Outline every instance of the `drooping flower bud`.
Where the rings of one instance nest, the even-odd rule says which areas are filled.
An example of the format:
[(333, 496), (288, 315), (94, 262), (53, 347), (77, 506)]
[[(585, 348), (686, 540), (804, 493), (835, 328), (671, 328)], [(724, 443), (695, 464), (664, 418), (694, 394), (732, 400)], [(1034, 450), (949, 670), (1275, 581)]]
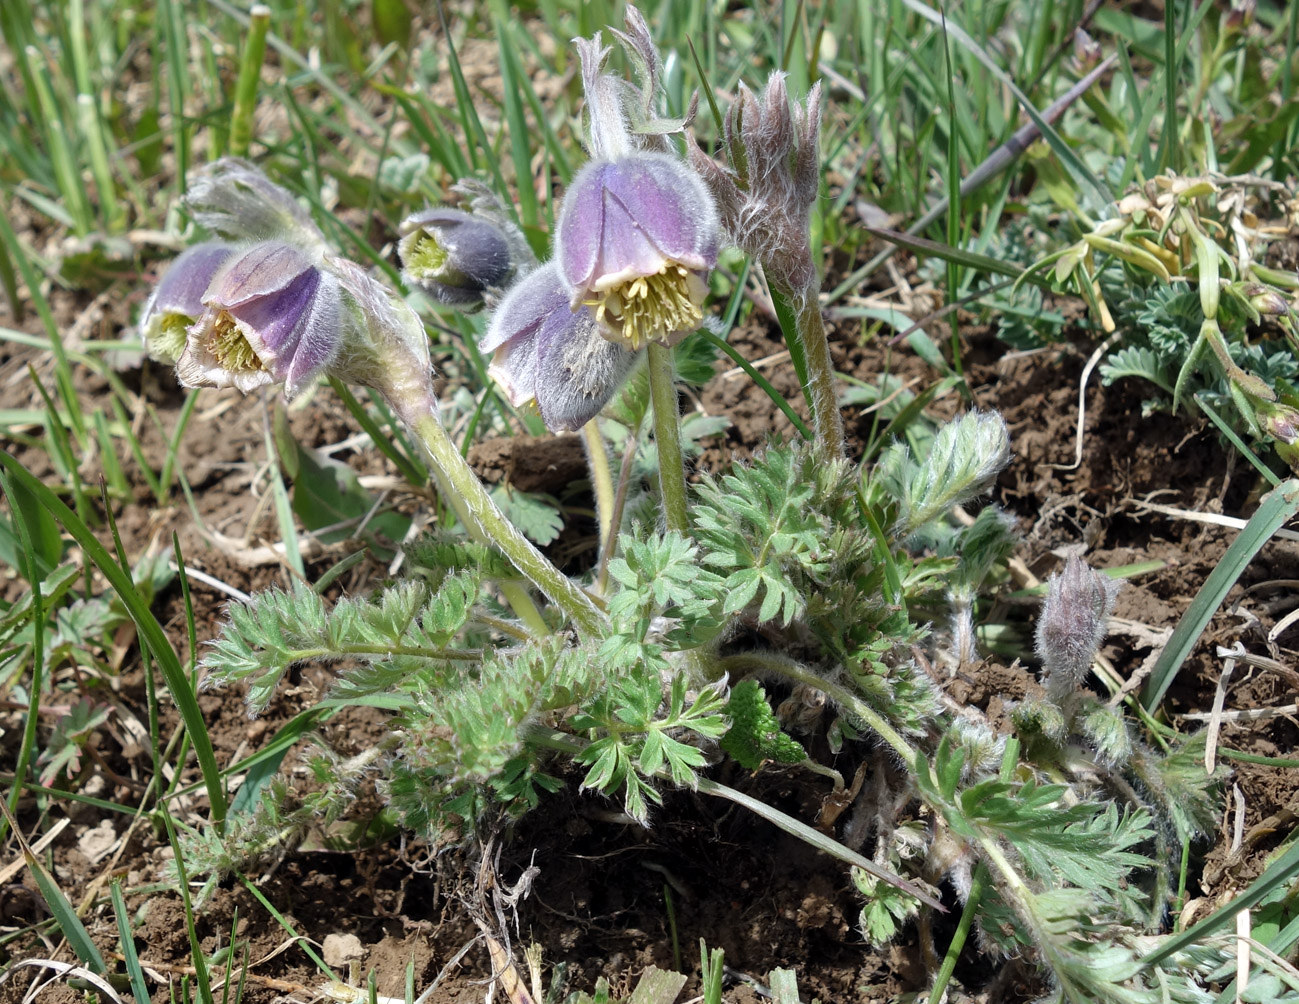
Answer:
[(775, 72), (759, 97), (741, 83), (737, 99), (728, 111), (723, 128), (729, 168), (707, 156), (688, 133), (686, 139), (689, 160), (715, 198), (724, 224), (736, 245), (760, 263), (775, 286), (785, 292), (806, 296), (816, 290), (817, 276), (810, 249), (810, 212), (817, 196), (819, 181), (820, 84), (814, 85), (803, 104), (790, 104), (783, 73)]
[(188, 247), (170, 265), (147, 302), (139, 318), (139, 329), (152, 359), (173, 365), (185, 349), (188, 328), (204, 311), (203, 298), (212, 280), (235, 251), (232, 245), (219, 242), (205, 242)]
[(495, 353), (489, 371), (515, 407), (534, 400), (543, 420), (550, 431), (576, 431), (596, 416), (628, 376), (639, 355), (604, 337), (594, 315), (584, 307), (571, 308), (569, 293), (555, 264), (548, 262), (515, 284), (495, 311), (479, 348)]
[(1107, 623), (1120, 583), (1101, 572), (1093, 571), (1078, 555), (1070, 555), (1061, 574), (1051, 576), (1036, 631), (1037, 652), (1044, 665), (1048, 694), (1059, 704), (1073, 696), (1090, 669), (1097, 651), (1107, 632)]
[(284, 382), (288, 397), (296, 396), (333, 361), (339, 352), (341, 299), (337, 280), (294, 245), (268, 240), (233, 254), (202, 296), (204, 311), (189, 329), (187, 345), (176, 365), (178, 379), (185, 386), (233, 386), (245, 392), (261, 386)]
[(499, 225), (467, 212), (447, 207), (437, 207), (409, 216), (400, 226), (401, 237), (398, 247), (405, 280), (421, 287), (441, 303), (467, 310), (482, 307), (484, 291), (507, 285), (515, 270), (510, 241)]
[(1080, 27), (1075, 30), (1073, 38), (1073, 63), (1076, 70), (1084, 73), (1089, 71), (1097, 65), (1102, 57), (1101, 45), (1087, 32)]
[(1259, 420), (1263, 430), (1271, 439), (1278, 454), (1294, 471), (1299, 472), (1299, 409), (1284, 403), (1273, 403), (1258, 401), (1256, 405), (1256, 416)]
[(718, 258), (718, 220), (712, 201), (701, 180), (686, 164), (667, 154), (636, 152), (616, 160), (597, 160), (584, 167), (567, 190), (559, 216), (555, 256), (573, 308), (590, 306), (607, 336), (635, 349), (653, 339), (670, 345), (697, 327), (702, 319), (701, 305), (707, 293), (706, 277)]
[(282, 241), (306, 248), (324, 248), (326, 243), (324, 236), (306, 211), (287, 190), (271, 181), (259, 168), (241, 158), (223, 157), (191, 174), (184, 200), (186, 208), (200, 226), (228, 240)]

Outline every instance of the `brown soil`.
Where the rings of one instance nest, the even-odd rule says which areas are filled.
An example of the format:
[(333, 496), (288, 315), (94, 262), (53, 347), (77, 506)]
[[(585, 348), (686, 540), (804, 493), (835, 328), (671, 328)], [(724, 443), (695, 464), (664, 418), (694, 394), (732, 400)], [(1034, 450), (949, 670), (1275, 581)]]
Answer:
[[(947, 943), (950, 916), (878, 953), (864, 946), (855, 925), (860, 904), (843, 869), (739, 809), (686, 792), (671, 792), (648, 830), (625, 822), (609, 802), (577, 794), (574, 783), (545, 808), (500, 834), (499, 882), (512, 886), (531, 864), (540, 869), (506, 928), (517, 947), (538, 942), (546, 968), (566, 963), (569, 988), (590, 989), (602, 974), (624, 993), (646, 966), (696, 968), (699, 939), (723, 949), (736, 980), (730, 1001), (761, 1000), (743, 978), (763, 983), (774, 966), (795, 967), (805, 1001), (884, 1000), (925, 987), (922, 940)], [(1090, 387), (1082, 464), (1073, 464), (1078, 381), (1088, 348), (1082, 344), (1012, 358), (986, 328), (970, 323), (963, 357), (975, 404), (1005, 414), (1016, 455), (991, 499), (1015, 515), (1024, 537), (1017, 558), (1040, 579), (1057, 567), (1062, 550), (1085, 543), (1092, 564), (1109, 568), (1157, 558), (1164, 566), (1127, 583), (1115, 613), (1126, 625), (1103, 650), (1123, 679), (1146, 666), (1160, 633), (1174, 625), (1226, 548), (1231, 531), (1143, 510), (1142, 502), (1247, 517), (1261, 488), (1251, 468), (1234, 462), (1205, 424), (1163, 414), (1141, 416), (1142, 387)], [(396, 837), (341, 854), (323, 831), (249, 880), (292, 928), (322, 944), (331, 934), (356, 936), (361, 973), (375, 969), (379, 993), (400, 996), (411, 964), (417, 993), (448, 967), (435, 1004), (482, 999), (491, 965), (481, 943), (452, 965), (460, 949), (479, 936), (471, 881), (480, 865), (476, 850)], [(133, 494), (112, 504), (126, 550), (133, 558), (179, 539), (188, 566), (245, 593), (290, 580), (269, 547), (280, 538), (267, 494), (265, 436), (275, 401), (205, 391), (183, 438), (177, 465), (189, 479), (201, 524), (178, 491), (160, 508), (129, 457), (122, 458)], [(179, 982), (190, 955), (179, 897), (155, 890), (172, 852), (158, 830), (62, 800), (52, 809), (26, 798), (18, 811), (22, 830), (33, 838), (72, 814), (46, 855), (54, 876), (74, 904), (92, 896), (85, 921), (104, 951), (118, 948), (114, 914), (104, 895), (104, 879), (121, 877), (131, 910), (143, 914), (135, 945), (151, 972)], [(1206, 910), (1250, 881), (1299, 811), (1295, 786), (1286, 770), (1237, 763), (1221, 831), (1191, 876), (1192, 909)], [(245, 1001), (309, 1000), (324, 982), (317, 968), (246, 886), (233, 881), (215, 890), (197, 926), (207, 955), (236, 938), (253, 964)], [(125, 723), (147, 720), (143, 670), (128, 632), (115, 640), (120, 675), (101, 679), (65, 666), (58, 682), (70, 690), (76, 677), (116, 707), (78, 784), (84, 792), (130, 806), (152, 769), (150, 756)], [(1296, 543), (1267, 544), (1211, 625), (1206, 638), (1294, 665), (1293, 631), (1269, 648), (1266, 633), (1293, 603), (1286, 583), (1299, 563)], [(697, 464), (711, 470), (795, 433), (758, 387), (719, 366), (719, 375), (686, 403), (731, 419), (731, 429), (708, 444)], [(469, 457), (484, 479), (558, 496), (586, 476), (580, 440), (565, 438), (480, 440)], [(248, 720), (239, 693), (206, 693), (201, 701), (220, 763), (249, 754), (315, 697), (326, 677), (319, 670), (292, 676), (261, 719)], [(118, 374), (140, 403), (136, 420), (147, 457), (159, 468), (184, 400), (167, 371), (145, 361)], [(1032, 670), (991, 656), (944, 681), (950, 697), (1002, 724), (1007, 705), (1037, 688)], [(806, 773), (769, 769), (751, 776), (735, 770), (722, 778), (804, 819), (814, 819), (829, 785)], [(870, 382), (886, 368), (923, 388), (933, 375), (911, 354), (836, 331), (835, 365)], [(344, 407), (327, 388), (289, 413), (293, 433), (304, 446), (328, 447), (356, 431)], [(756, 320), (732, 338), (796, 407), (805, 413), (796, 379), (768, 325)], [(1222, 665), (1207, 643), (1200, 644), (1165, 701), (1171, 713), (1208, 710)], [(1223, 745), (1268, 756), (1287, 755), (1299, 734), (1288, 716), (1223, 726)], [(1268, 707), (1292, 701), (1294, 675), (1241, 667), (1231, 690), (1228, 708)], [(25, 366), (52, 387), (50, 360), (10, 348), (0, 367), (7, 407), (40, 407)], [(1013, 964), (989, 986), (992, 968), (976, 962), (958, 969), (958, 980), (995, 1000), (1029, 1000), (1041, 987)], [(322, 732), (323, 742), (346, 756), (382, 736), (385, 717), (376, 712), (335, 717)], [(30, 877), (0, 889), (0, 925), (10, 931), (44, 918)], [(192, 581), (197, 640), (210, 640), (218, 630), (226, 597), (217, 586)], [(183, 599), (173, 583), (154, 607), (183, 657), (188, 657)], [(0, 711), (0, 762), (14, 762), (21, 732), (21, 710)], [(333, 591), (361, 591), (387, 574), (384, 566), (367, 561), (349, 571)], [(378, 453), (343, 450), (332, 455), (368, 476), (395, 473)], [(77, 388), (88, 414), (106, 399), (106, 384), (94, 372), (81, 369)], [(877, 424), (872, 412), (850, 407), (844, 419), (857, 452)], [(393, 483), (390, 503), (428, 519), (430, 498)], [(348, 551), (344, 544), (308, 548), (309, 574), (323, 572)], [(47, 451), (17, 445), (17, 455), (39, 478), (56, 479)], [(54, 952), (29, 938), (0, 944), (0, 961)], [(171, 806), (178, 820), (204, 826), (204, 803), (193, 796)], [(129, 306), (120, 300), (101, 322), (109, 333), (125, 322)], [(954, 393), (932, 409), (941, 417), (965, 407)], [(1243, 844), (1231, 844), (1237, 803), (1244, 809)], [(333, 938), (331, 965), (345, 975), (347, 958)], [(57, 301), (66, 327), (76, 322), (76, 303)], [(1012, 611), (1028, 637), (1033, 605)], [(357, 807), (379, 807), (374, 791), (361, 790)], [(16, 1000), (19, 979), (0, 989), (0, 1001)], [(4, 596), (20, 595), (22, 583), (7, 575)], [(72, 991), (49, 989), (45, 999), (71, 1000)], [(858, 764), (845, 754), (845, 775)]]

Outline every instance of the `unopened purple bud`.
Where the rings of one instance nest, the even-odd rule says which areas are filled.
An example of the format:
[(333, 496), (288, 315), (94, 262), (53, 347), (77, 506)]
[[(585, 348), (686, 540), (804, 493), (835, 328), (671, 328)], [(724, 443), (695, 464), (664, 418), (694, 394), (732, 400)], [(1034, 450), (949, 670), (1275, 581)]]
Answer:
[(716, 262), (718, 250), (718, 220), (712, 200), (699, 177), (682, 162), (667, 154), (637, 152), (620, 159), (590, 162), (573, 181), (561, 206), (556, 239), (556, 258), (563, 281), (571, 289), (571, 307), (588, 305), (609, 337), (635, 349), (653, 339), (669, 345), (697, 327), (702, 319), (701, 305), (707, 293), (706, 275)]
[(324, 236), (306, 211), (286, 189), (274, 183), (256, 166), (240, 158), (224, 157), (191, 174), (184, 200), (186, 208), (200, 226), (228, 240), (284, 241), (306, 247), (324, 247)]
[(596, 416), (622, 384), (638, 360), (638, 354), (604, 337), (593, 314), (583, 306), (573, 310), (567, 289), (554, 262), (543, 265), (515, 284), (495, 311), (480, 348), (495, 354), (489, 371), (515, 407), (535, 401), (543, 420), (550, 431), (576, 431)]
[(173, 365), (185, 349), (188, 329), (204, 311), (203, 298), (210, 283), (235, 250), (233, 246), (218, 242), (205, 242), (188, 247), (171, 263), (146, 304), (139, 318), (139, 329), (152, 359)]
[(337, 280), (298, 248), (282, 242), (270, 241), (256, 244), (232, 256), (211, 283), (203, 299), (204, 311), (189, 331), (188, 345), (176, 364), (178, 377), (185, 386), (233, 386), (245, 392), (260, 386), (283, 383), (288, 397), (295, 397), (331, 364), (341, 348), (341, 300)]
[(1090, 70), (1098, 64), (1102, 56), (1100, 44), (1087, 32), (1080, 27), (1075, 30), (1073, 41), (1073, 55), (1075, 67), (1080, 71), (1085, 72)]
[(400, 225), (401, 237), (398, 248), (406, 280), (420, 286), (441, 303), (463, 309), (476, 309), (482, 306), (484, 291), (506, 286), (515, 271), (509, 239), (498, 225), (454, 208), (438, 207), (411, 215)]
[(1243, 286), (1242, 292), (1254, 309), (1261, 315), (1279, 316), (1288, 314), (1290, 308), (1284, 296), (1277, 290), (1265, 285), (1256, 283), (1250, 283)]
[(1058, 701), (1072, 695), (1091, 668), (1095, 655), (1107, 632), (1107, 622), (1120, 584), (1103, 573), (1094, 571), (1078, 556), (1070, 555), (1061, 574), (1051, 577), (1036, 632), (1037, 651), (1046, 671), (1048, 692)]

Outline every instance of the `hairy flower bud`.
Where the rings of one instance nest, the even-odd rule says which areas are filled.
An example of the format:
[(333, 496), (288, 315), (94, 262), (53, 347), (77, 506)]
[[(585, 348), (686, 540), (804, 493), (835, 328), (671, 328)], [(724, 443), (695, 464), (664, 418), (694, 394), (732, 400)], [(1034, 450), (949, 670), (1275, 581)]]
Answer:
[(200, 226), (226, 239), (259, 241), (278, 240), (308, 248), (325, 246), (325, 238), (308, 213), (286, 189), (274, 183), (256, 166), (240, 158), (223, 157), (191, 174), (184, 200), (186, 208)]
[(204, 311), (203, 298), (212, 280), (235, 251), (234, 246), (218, 242), (205, 242), (188, 247), (170, 265), (147, 302), (139, 318), (139, 329), (152, 359), (173, 365), (185, 349), (188, 329)]
[(408, 282), (419, 286), (444, 305), (470, 310), (482, 307), (484, 291), (506, 286), (516, 270), (509, 239), (500, 227), (471, 213), (447, 207), (437, 207), (410, 216), (401, 224), (398, 251), (403, 267), (403, 276)]
[(1072, 554), (1067, 560), (1063, 571), (1048, 581), (1046, 597), (1036, 631), (1037, 652), (1045, 668), (1048, 693), (1058, 703), (1072, 696), (1090, 669), (1096, 653), (1107, 632), (1106, 625), (1120, 584), (1103, 573), (1094, 571), (1078, 556)]
[(572, 309), (570, 296), (555, 263), (544, 264), (514, 285), (495, 311), (479, 348), (495, 353), (489, 372), (516, 407), (534, 400), (543, 420), (550, 431), (575, 431), (595, 417), (623, 383), (638, 359), (638, 354), (604, 337), (593, 314), (583, 307)]
[(1294, 471), (1299, 472), (1299, 409), (1288, 404), (1259, 401), (1255, 404), (1256, 415), (1265, 433), (1270, 436), (1277, 453)]
[(761, 94), (756, 96), (742, 84), (724, 122), (724, 143), (730, 163), (729, 168), (708, 157), (687, 134), (688, 158), (715, 198), (724, 224), (736, 245), (760, 263), (779, 290), (809, 296), (818, 282), (810, 248), (810, 212), (818, 194), (819, 174), (820, 84), (815, 84), (802, 105), (790, 103), (783, 73), (773, 73)]
[(177, 362), (177, 375), (184, 386), (233, 386), (245, 392), (261, 386), (284, 382), (288, 396), (296, 396), (332, 362), (339, 352), (341, 299), (336, 278), (324, 271), (298, 247), (278, 241), (266, 241), (233, 254), (209, 286), (202, 300), (204, 311), (189, 329), (187, 346)]
[(669, 345), (696, 328), (702, 319), (700, 307), (707, 293), (706, 274), (715, 265), (718, 251), (717, 213), (703, 183), (684, 163), (667, 154), (640, 152), (619, 159), (590, 162), (575, 178), (564, 199), (559, 216), (555, 258), (574, 309), (587, 304), (608, 336), (634, 349), (653, 339)]

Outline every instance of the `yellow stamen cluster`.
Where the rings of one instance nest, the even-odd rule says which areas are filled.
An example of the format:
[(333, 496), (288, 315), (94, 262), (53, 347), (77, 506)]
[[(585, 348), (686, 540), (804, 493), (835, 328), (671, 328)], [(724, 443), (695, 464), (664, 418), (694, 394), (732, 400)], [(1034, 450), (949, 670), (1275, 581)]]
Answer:
[(163, 314), (156, 333), (149, 343), (149, 347), (155, 358), (173, 361), (178, 358), (184, 350), (186, 345), (188, 328), (193, 322), (193, 318), (175, 311), (169, 311)]
[(213, 333), (209, 343), (209, 350), (219, 365), (224, 369), (231, 372), (255, 372), (266, 368), (250, 344), (240, 331), (233, 317), (227, 311), (220, 311), (213, 327)]
[(691, 271), (679, 264), (668, 263), (656, 273), (632, 279), (602, 293), (587, 303), (595, 308), (597, 320), (634, 351), (652, 339), (667, 343), (673, 333), (693, 331), (702, 320), (702, 311), (692, 295)]
[(424, 233), (416, 239), (407, 255), (406, 263), (409, 272), (417, 278), (439, 276), (449, 256), (448, 250), (440, 244), (432, 234)]

